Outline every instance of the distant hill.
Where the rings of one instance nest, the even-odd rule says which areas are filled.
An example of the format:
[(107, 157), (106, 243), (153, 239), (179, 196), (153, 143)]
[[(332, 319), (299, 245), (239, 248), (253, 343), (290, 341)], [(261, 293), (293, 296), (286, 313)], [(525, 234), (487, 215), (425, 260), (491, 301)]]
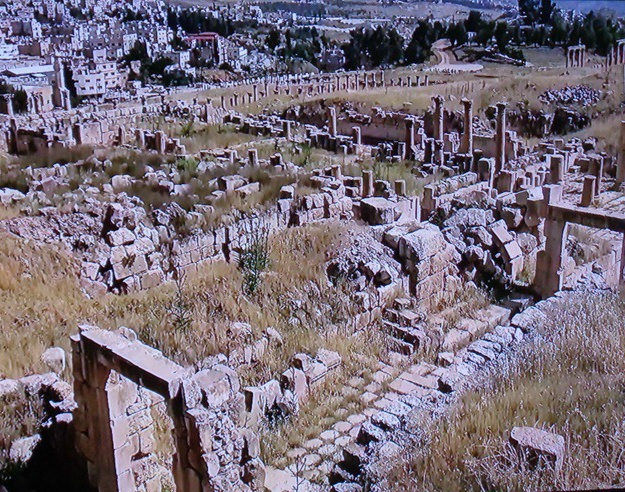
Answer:
[(586, 13), (592, 10), (597, 11), (610, 11), (620, 17), (625, 17), (625, 1), (621, 0), (598, 1), (592, 0), (555, 0), (559, 8), (570, 10), (575, 10)]

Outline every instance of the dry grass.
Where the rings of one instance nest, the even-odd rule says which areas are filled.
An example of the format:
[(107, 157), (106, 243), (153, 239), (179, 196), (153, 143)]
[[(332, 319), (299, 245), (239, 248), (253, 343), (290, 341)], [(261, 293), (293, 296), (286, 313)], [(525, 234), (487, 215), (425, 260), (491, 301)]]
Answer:
[(339, 245), (345, 229), (337, 223), (290, 229), (272, 239), (270, 268), (264, 273), (261, 288), (254, 296), (242, 295), (242, 277), (236, 265), (220, 262), (204, 266), (198, 274), (190, 277), (185, 290), (192, 304), (193, 323), (187, 332), (175, 331), (169, 308), (175, 296), (175, 286), (166, 285), (147, 291), (124, 296), (109, 295), (95, 300), (87, 300), (80, 291), (76, 265), (64, 251), (52, 246), (40, 246), (5, 235), (0, 236), (0, 351), (0, 377), (16, 377), (47, 370), (39, 359), (44, 350), (55, 344), (69, 350), (69, 335), (76, 332), (79, 323), (92, 323), (111, 330), (123, 325), (136, 329), (145, 341), (153, 344), (167, 355), (184, 364), (193, 363), (209, 355), (221, 352), (228, 353), (236, 347), (227, 332), (232, 322), (249, 322), (252, 327), (254, 340), (237, 340), (237, 344), (252, 342), (269, 326), (279, 330), (284, 338), (284, 348), (270, 350), (258, 365), (242, 373), (246, 383), (264, 382), (287, 368), (290, 357), (299, 351), (314, 352), (317, 348), (340, 346), (345, 337), (346, 321), (351, 319), (352, 307), (342, 287), (329, 287), (325, 278), (325, 263), (332, 250)]
[(0, 334), (0, 377), (19, 377), (32, 372), (46, 370), (39, 359), (44, 350), (55, 344), (69, 349), (69, 335), (75, 331), (79, 320), (89, 308), (78, 287), (76, 265), (69, 259), (67, 254), (54, 247), (46, 246), (37, 246), (32, 243), (2, 235), (0, 241)]
[[(625, 311), (625, 299), (612, 293), (596, 294), (581, 293), (547, 311), (548, 320), (535, 339), (525, 345), (512, 360), (502, 361), (491, 371), (486, 388), (466, 393), (449, 416), (434, 423), (421, 422), (425, 435), (416, 447), (410, 447), (402, 462), (395, 466), (386, 483), (388, 490), (405, 490), (407, 486), (419, 490), (567, 490), (625, 485), (625, 424), (622, 417), (625, 406), (625, 396), (622, 390), (625, 379), (625, 335), (622, 322)], [(563, 435), (568, 445), (562, 473), (556, 477), (551, 469), (544, 467), (530, 470), (515, 457), (506, 442), (513, 426), (537, 426)]]

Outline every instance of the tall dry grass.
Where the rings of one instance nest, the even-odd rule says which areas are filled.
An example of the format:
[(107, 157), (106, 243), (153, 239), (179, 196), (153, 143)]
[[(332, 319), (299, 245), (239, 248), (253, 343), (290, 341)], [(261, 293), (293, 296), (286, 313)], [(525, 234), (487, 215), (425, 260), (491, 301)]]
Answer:
[[(622, 415), (625, 410), (625, 331), (622, 321), (625, 314), (625, 299), (620, 295), (609, 293), (592, 293), (582, 292), (563, 300), (547, 310), (547, 320), (530, 342), (523, 345), (515, 355), (496, 364), (488, 374), (485, 388), (468, 392), (445, 418), (432, 422), (426, 418), (413, 424), (423, 431), (389, 473), (388, 478), (381, 487), (388, 490), (459, 490), (565, 490), (611, 487), (625, 484), (625, 422)], [(506, 441), (513, 426), (536, 426), (565, 436), (567, 450), (562, 471), (557, 477), (550, 467), (530, 469), (516, 457)]]

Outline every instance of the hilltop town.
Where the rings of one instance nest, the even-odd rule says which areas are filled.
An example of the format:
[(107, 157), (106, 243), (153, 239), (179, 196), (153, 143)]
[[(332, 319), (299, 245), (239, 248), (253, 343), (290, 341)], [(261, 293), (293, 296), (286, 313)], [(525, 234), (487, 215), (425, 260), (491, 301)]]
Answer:
[(625, 396), (625, 300), (622, 295), (625, 222), (625, 21), (602, 13), (564, 11), (549, 0), (382, 3), (219, 2), (0, 0), (0, 491), (221, 491), (568, 490), (625, 487)]

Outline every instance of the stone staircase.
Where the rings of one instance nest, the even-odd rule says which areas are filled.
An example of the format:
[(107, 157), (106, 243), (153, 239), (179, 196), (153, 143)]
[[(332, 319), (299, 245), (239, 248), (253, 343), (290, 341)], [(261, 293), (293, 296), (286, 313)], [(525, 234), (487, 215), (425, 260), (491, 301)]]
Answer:
[[(363, 404), (359, 412), (346, 415), (315, 437), (286, 452), (291, 464), (283, 470), (268, 468), (269, 483), (265, 486), (272, 492), (299, 490), (327, 490), (330, 485), (355, 481), (354, 464), (358, 463), (365, 446), (372, 442), (382, 441), (385, 434), (399, 427), (402, 418), (425, 401), (439, 398), (456, 389), (462, 376), (493, 359), (515, 339), (515, 329), (507, 327), (513, 310), (492, 304), (476, 311), (472, 317), (462, 318), (446, 333), (442, 343), (443, 351), (436, 358), (437, 365), (423, 361), (413, 361), (414, 355), (432, 343), (434, 335), (425, 322), (424, 315), (411, 307), (410, 299), (397, 299), (391, 309), (385, 309), (383, 323), (396, 351), (390, 358), (391, 365), (379, 361), (377, 370), (367, 377), (356, 375), (349, 379), (339, 390), (345, 399), (357, 397)], [(514, 310), (523, 304), (509, 304)]]

